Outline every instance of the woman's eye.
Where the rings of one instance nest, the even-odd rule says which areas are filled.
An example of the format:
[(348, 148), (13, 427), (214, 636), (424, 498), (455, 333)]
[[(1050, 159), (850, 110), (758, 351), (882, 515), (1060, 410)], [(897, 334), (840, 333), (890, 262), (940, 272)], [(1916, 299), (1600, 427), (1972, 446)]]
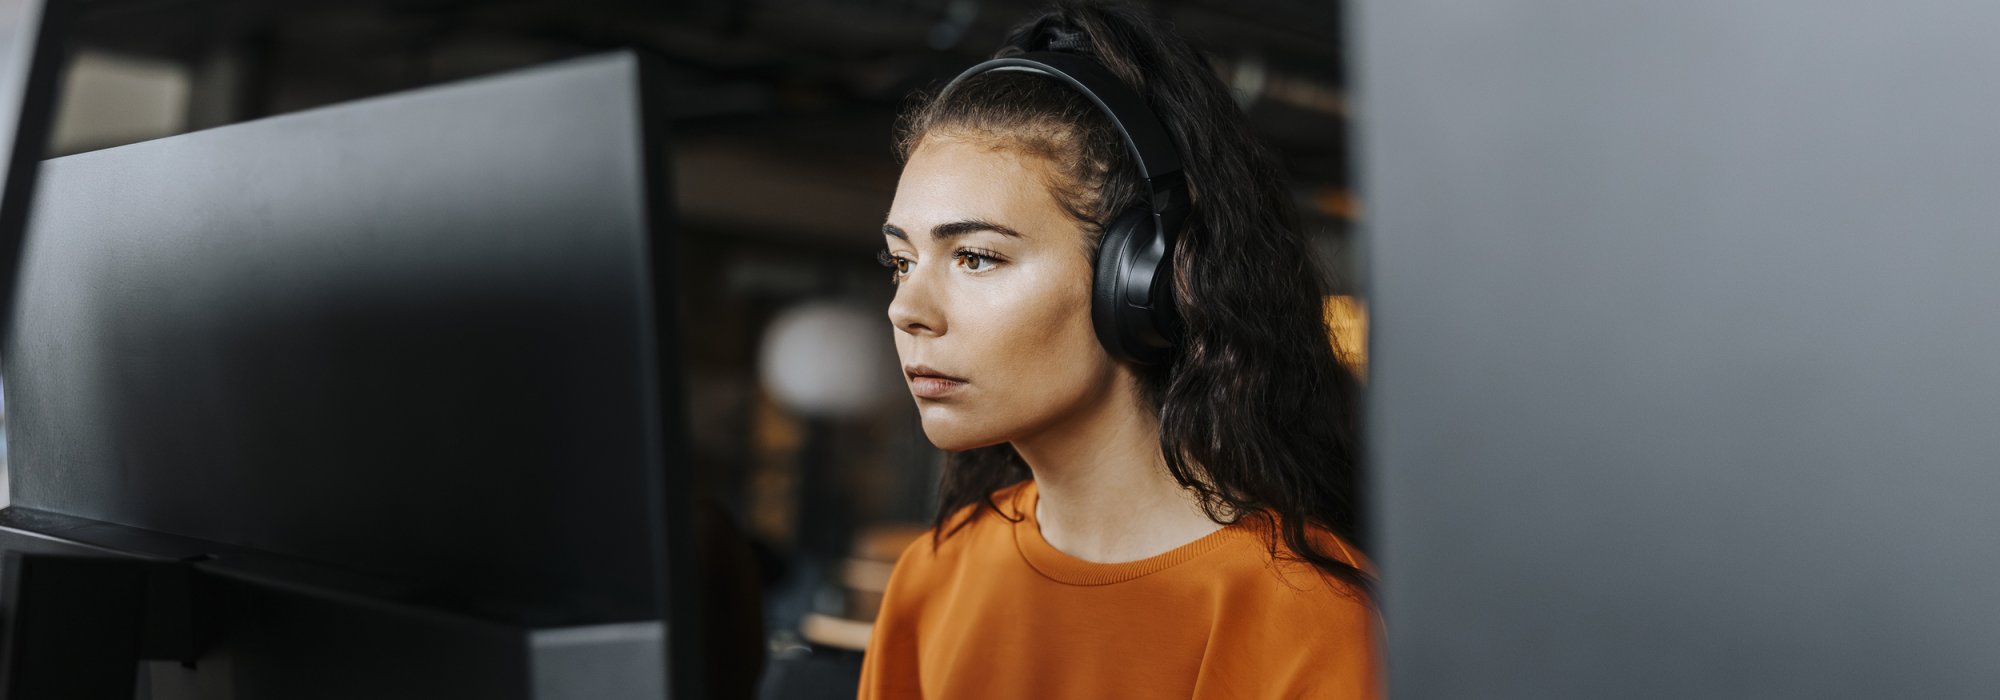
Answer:
[(968, 270), (977, 271), (990, 267), (993, 261), (991, 257), (976, 253), (961, 251), (957, 255), (961, 260), (965, 261), (965, 266)]
[(913, 262), (898, 255), (891, 254), (887, 249), (878, 252), (877, 258), (879, 263), (891, 270), (891, 281), (896, 281), (909, 272), (909, 266)]

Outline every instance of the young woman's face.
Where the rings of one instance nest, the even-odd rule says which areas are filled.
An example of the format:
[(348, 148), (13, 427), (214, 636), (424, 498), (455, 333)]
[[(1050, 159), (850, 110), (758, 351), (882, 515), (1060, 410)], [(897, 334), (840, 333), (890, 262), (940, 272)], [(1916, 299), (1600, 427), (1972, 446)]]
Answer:
[(959, 451), (1028, 437), (1105, 398), (1113, 389), (1117, 366), (1095, 339), (1089, 313), (1091, 276), (1084, 229), (1062, 210), (1046, 186), (1044, 160), (984, 144), (934, 134), (915, 148), (903, 170), (884, 231), (897, 290), (888, 311), (898, 352), (927, 436), (940, 449)]

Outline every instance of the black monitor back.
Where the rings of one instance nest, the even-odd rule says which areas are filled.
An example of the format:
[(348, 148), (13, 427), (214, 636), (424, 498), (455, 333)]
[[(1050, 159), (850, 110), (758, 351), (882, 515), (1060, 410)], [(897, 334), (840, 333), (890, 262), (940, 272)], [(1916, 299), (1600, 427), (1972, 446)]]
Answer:
[(676, 513), (680, 405), (666, 270), (661, 139), (651, 133), (638, 60), (616, 54), (57, 159), (44, 163), (4, 348), (12, 495), (0, 525), (137, 555), (202, 560), (204, 569), (272, 579), (305, 578), (375, 600), (509, 624), (546, 627), (660, 620), (666, 607), (664, 571)]

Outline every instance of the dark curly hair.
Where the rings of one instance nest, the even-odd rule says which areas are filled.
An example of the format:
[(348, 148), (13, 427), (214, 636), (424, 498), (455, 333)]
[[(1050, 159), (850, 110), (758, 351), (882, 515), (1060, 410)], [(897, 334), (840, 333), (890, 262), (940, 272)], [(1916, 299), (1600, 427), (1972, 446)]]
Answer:
[[(1284, 541), (1268, 540), (1271, 554), (1304, 561), (1361, 591), (1370, 590), (1368, 575), (1324, 550), (1309, 534), (1314, 525), (1358, 543), (1356, 379), (1336, 358), (1322, 304), (1328, 281), (1299, 225), (1298, 214), (1277, 167), (1210, 64), (1196, 49), (1142, 7), (1099, 0), (1058, 0), (1042, 14), (1015, 27), (994, 58), (1055, 49), (1092, 56), (1144, 98), (1170, 132), (1183, 163), (1193, 211), (1175, 243), (1173, 281), (1185, 333), (1166, 364), (1136, 366), (1143, 405), (1158, 412), (1163, 457), (1175, 481), (1197, 494), (1208, 517), (1224, 525), (1245, 517), (1268, 519)], [(1142, 195), (1136, 164), (1107, 116), (1077, 91), (1047, 76), (997, 70), (968, 78), (943, 97), (919, 94), (900, 118), (896, 150), (902, 163), (930, 133), (988, 141), (1045, 159), (1057, 175), (1052, 194), (1090, 235), (1085, 250), (1093, 259), (1103, 225)], [(1031, 477), (1012, 445), (1003, 444), (953, 453), (943, 476), (934, 545), (989, 510), (1007, 517), (991, 499), (995, 490)], [(982, 502), (968, 517), (951, 524), (952, 514)]]

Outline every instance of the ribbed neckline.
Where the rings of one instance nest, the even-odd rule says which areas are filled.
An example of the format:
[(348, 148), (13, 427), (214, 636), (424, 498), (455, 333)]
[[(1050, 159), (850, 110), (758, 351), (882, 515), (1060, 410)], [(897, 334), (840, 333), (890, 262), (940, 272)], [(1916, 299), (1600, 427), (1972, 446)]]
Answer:
[(1039, 496), (1036, 483), (1031, 479), (1018, 488), (1009, 501), (1016, 517), (1012, 526), (1017, 547), (1030, 566), (1046, 577), (1061, 583), (1076, 585), (1107, 585), (1136, 579), (1180, 564), (1212, 551), (1222, 544), (1236, 538), (1255, 536), (1247, 519), (1224, 527), (1178, 547), (1148, 558), (1129, 562), (1109, 563), (1092, 562), (1069, 555), (1055, 548), (1042, 535), (1036, 513)]

